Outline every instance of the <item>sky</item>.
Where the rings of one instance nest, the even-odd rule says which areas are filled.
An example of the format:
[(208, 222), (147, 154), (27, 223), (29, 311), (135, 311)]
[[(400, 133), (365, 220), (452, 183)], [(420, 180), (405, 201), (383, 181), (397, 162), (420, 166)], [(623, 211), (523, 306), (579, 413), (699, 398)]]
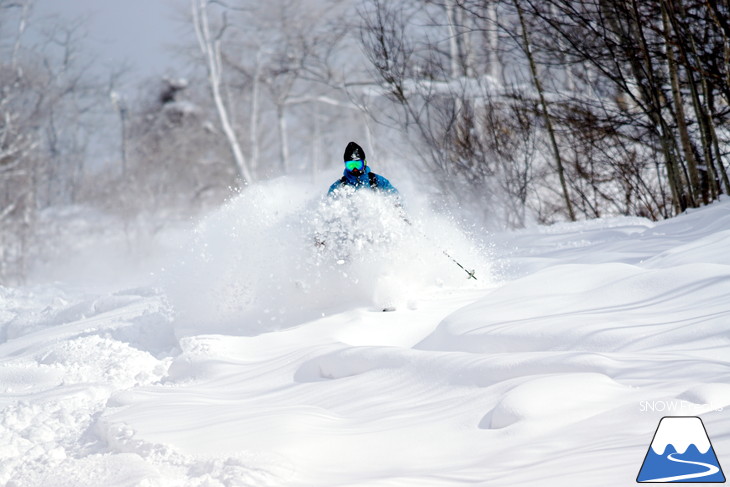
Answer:
[[(119, 65), (126, 62), (130, 68), (129, 76), (136, 79), (141, 79), (163, 73), (180, 61), (173, 58), (170, 47), (181, 42), (180, 37), (184, 35), (184, 29), (178, 20), (188, 7), (187, 0), (36, 0), (33, 14), (39, 17), (57, 16), (67, 22), (79, 17), (88, 16), (89, 47), (98, 55), (99, 61), (105, 65)], [(188, 38), (181, 41), (187, 43)]]

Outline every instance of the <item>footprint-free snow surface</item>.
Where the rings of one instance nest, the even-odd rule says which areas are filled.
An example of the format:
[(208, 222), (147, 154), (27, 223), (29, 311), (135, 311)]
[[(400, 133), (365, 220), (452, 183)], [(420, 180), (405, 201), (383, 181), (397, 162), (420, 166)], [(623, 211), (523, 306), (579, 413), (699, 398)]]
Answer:
[[(399, 485), (610, 486), (633, 484), (661, 416), (702, 416), (720, 463), (730, 465), (730, 201), (725, 201), (658, 224), (640, 218), (615, 218), (480, 236), (486, 248), (463, 236), (447, 221), (412, 215), (406, 224), (389, 202), (359, 201), (356, 209), (301, 196), (289, 188), (251, 189), (205, 220), (155, 276), (156, 283), (106, 294), (57, 285), (0, 288), (0, 486), (282, 486)], [(471, 280), (441, 252), (442, 248), (476, 269), (478, 281)], [(363, 228), (353, 233), (336, 230), (355, 210)]]

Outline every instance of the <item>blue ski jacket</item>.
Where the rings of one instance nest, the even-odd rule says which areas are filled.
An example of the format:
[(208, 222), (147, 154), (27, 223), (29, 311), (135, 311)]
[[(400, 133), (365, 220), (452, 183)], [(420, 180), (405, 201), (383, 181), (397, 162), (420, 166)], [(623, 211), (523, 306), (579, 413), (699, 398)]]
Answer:
[(400, 192), (384, 177), (372, 172), (368, 166), (365, 166), (363, 174), (358, 177), (346, 169), (344, 171), (343, 177), (333, 183), (330, 187), (328, 193), (330, 196), (336, 190), (344, 186), (349, 186), (353, 187), (357, 190), (364, 188), (383, 191), (383, 192), (398, 196)]

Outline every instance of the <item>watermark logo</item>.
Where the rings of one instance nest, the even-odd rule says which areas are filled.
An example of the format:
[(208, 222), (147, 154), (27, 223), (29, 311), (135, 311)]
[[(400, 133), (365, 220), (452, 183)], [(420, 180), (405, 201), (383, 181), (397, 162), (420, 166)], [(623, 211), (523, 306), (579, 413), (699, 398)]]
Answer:
[(702, 421), (698, 416), (666, 416), (661, 419), (655, 433), (637, 477), (637, 482), (665, 482), (722, 483), (726, 480)]
[(684, 400), (675, 399), (677, 400), (656, 400), (648, 401), (644, 400), (639, 402), (639, 408), (640, 412), (656, 412), (683, 415), (696, 415), (708, 411), (723, 412), (723, 407), (711, 403), (707, 404), (697, 404)]

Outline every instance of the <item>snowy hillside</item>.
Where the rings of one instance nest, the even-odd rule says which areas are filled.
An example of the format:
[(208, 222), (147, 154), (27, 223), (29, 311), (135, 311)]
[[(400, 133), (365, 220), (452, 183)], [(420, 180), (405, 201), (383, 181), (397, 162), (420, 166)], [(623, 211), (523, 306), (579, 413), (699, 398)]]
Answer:
[[(334, 242), (330, 218), (347, 216), (347, 209), (321, 208), (318, 199), (275, 181), (266, 192), (252, 188), (210, 217), (159, 266), (152, 281), (109, 293), (59, 284), (0, 290), (0, 485), (17, 486), (261, 486), (409, 485), (610, 486), (633, 484), (660, 418), (666, 415), (701, 415), (721, 465), (730, 463), (730, 200), (661, 223), (635, 218), (615, 218), (482, 236), (482, 243), (461, 235), (450, 222), (408, 208), (414, 225), (403, 224), (392, 208), (365, 201), (359, 210), (365, 221), (388, 222), (373, 235), (366, 227), (358, 239), (341, 241), (348, 255), (332, 244), (318, 251), (312, 236), (324, 232)], [(442, 248), (478, 271), (473, 281), (441, 253)], [(396, 306), (396, 312), (381, 313), (383, 306)]]

